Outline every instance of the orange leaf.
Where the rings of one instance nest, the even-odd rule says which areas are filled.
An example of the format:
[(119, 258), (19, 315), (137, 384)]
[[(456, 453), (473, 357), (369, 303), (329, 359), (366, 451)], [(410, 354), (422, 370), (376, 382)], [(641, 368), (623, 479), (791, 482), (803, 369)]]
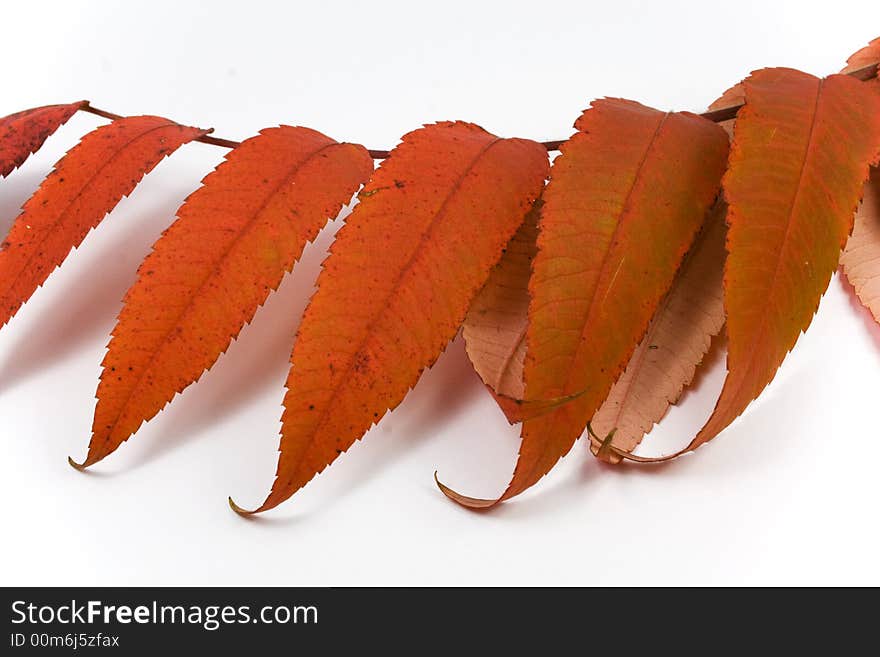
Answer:
[(729, 169), (723, 183), (729, 207), (727, 248), (729, 253), (725, 269), (724, 286), (729, 343), (727, 379), (712, 416), (684, 452), (698, 448), (728, 426), (767, 385), (802, 331), (806, 330), (838, 262), (840, 251), (851, 229), (853, 216), (869, 166), (880, 150), (880, 96), (862, 93), (862, 83), (844, 75), (834, 75), (824, 80), (790, 69), (765, 69), (754, 73), (745, 81), (746, 104), (738, 116)]
[(397, 406), (425, 369), (433, 363), (457, 331), (474, 296), (483, 285), (541, 189), (548, 170), (547, 150), (529, 140), (497, 138), (471, 123), (438, 123), (409, 133), (375, 173), (360, 197), (361, 201), (338, 234), (318, 281), (318, 288), (304, 315), (292, 353), (277, 475), (270, 494), (257, 511), (273, 508), (296, 492), (342, 453), (389, 410)]
[(13, 114), (0, 119), (0, 177), (4, 177), (23, 164), (26, 159), (40, 148), (46, 140), (78, 110), (85, 105), (85, 101), (76, 103), (38, 107)]
[[(591, 449), (595, 455), (611, 463), (619, 462), (621, 457), (612, 450), (631, 452), (641, 441), (645, 433), (664, 416), (670, 404), (675, 402), (692, 379), (698, 366), (709, 349), (712, 338), (719, 333), (724, 323), (722, 281), (725, 258), (726, 206), (720, 201), (713, 210), (685, 260), (669, 293), (660, 305), (642, 342), (633, 354), (625, 371), (612, 388), (607, 398), (591, 420)], [(612, 432), (613, 438), (606, 440)]]
[(529, 286), (531, 296), (524, 376), (527, 399), (542, 400), (578, 395), (570, 402), (522, 424), (522, 446), (512, 481), (498, 500), (483, 500), (462, 496), (441, 485), (446, 495), (467, 506), (484, 508), (522, 492), (543, 476), (567, 453), (603, 400), (645, 333), (652, 314), (670, 286), (678, 268), (718, 193), (729, 144), (724, 131), (713, 123), (690, 113), (663, 113), (630, 101), (606, 99), (595, 102), (576, 122), (577, 133), (561, 147), (562, 154), (554, 161), (539, 224), (538, 250)]
[(525, 340), (529, 299), (527, 288), (532, 260), (536, 252), (537, 226), (541, 203), (537, 201), (508, 245), (501, 260), (492, 271), (485, 285), (474, 299), (463, 324), (462, 330), (468, 356), (478, 374), (492, 393), (515, 400), (523, 400), (524, 394), (523, 369), (526, 345)]
[(868, 308), (876, 321), (880, 322), (880, 169), (873, 168), (869, 182), (864, 187), (862, 203), (857, 211), (852, 234), (848, 240), (840, 261), (845, 274), (863, 305)]
[[(641, 442), (646, 432), (665, 415), (670, 405), (676, 403), (685, 389), (692, 381), (696, 371), (724, 324), (723, 289), (723, 272), (726, 255), (726, 204), (720, 199), (711, 212), (700, 234), (692, 246), (667, 296), (657, 310), (645, 337), (631, 358), (627, 367), (592, 420), (589, 435), (591, 452), (601, 460), (611, 464), (620, 463), (623, 453), (631, 453)], [(743, 104), (745, 99), (742, 82), (729, 89), (709, 107), (710, 111)], [(732, 139), (736, 119), (730, 119), (718, 123)]]
[(0, 326), (5, 325), (18, 309), (45, 280), (48, 276), (122, 198), (131, 192), (144, 175), (181, 145), (207, 133), (203, 130), (179, 125), (163, 118), (147, 116), (120, 119), (93, 131), (56, 164), (55, 168), (28, 201), (14, 223), (0, 251)]
[(109, 454), (215, 362), (299, 258), (305, 246), (341, 208), (373, 171), (372, 159), (362, 146), (338, 143), (316, 131), (305, 128), (284, 126), (267, 130), (237, 146), (180, 208), (177, 221), (164, 233), (139, 269), (138, 279), (128, 293), (105, 358), (87, 459), (81, 467), (89, 466)]

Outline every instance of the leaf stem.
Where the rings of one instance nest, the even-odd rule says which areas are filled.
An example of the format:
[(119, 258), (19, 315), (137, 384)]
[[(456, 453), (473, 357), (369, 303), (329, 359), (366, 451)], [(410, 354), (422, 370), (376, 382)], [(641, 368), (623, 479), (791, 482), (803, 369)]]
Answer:
[[(727, 107), (702, 113), (700, 116), (717, 123), (735, 118), (742, 104), (738, 104)], [(879, 64), (873, 64), (851, 71), (845, 74), (860, 80), (865, 81), (878, 77)], [(242, 142), (206, 135), (195, 140), (203, 143), (228, 148), (235, 148)], [(82, 111), (112, 120), (117, 120), (125, 117), (114, 113), (94, 107), (87, 100), (80, 109)], [(391, 151), (376, 149), (367, 149), (373, 159), (381, 160), (387, 158)], [(565, 140), (541, 142), (548, 152), (558, 151)]]

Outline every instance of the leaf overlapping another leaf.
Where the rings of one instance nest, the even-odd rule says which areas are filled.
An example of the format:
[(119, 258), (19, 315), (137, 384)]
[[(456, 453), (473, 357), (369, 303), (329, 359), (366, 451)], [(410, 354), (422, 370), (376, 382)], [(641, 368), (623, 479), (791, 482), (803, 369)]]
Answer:
[(466, 506), (484, 508), (522, 492), (541, 478), (567, 453), (603, 400), (644, 334), (658, 303), (668, 290), (683, 259), (718, 193), (728, 151), (728, 136), (715, 124), (691, 113), (664, 113), (630, 101), (608, 99), (595, 102), (576, 122), (577, 133), (562, 146), (543, 197), (537, 251), (532, 268), (524, 377), (527, 400), (544, 400), (576, 395), (572, 401), (522, 423), (522, 446), (513, 478), (499, 499), (485, 500), (461, 495), (440, 484), (445, 495)]
[[(592, 419), (590, 451), (609, 463), (619, 463), (622, 453), (632, 452), (652, 425), (661, 419), (691, 381), (714, 339), (724, 324), (722, 280), (725, 257), (726, 205), (720, 200), (709, 215), (699, 235), (692, 245), (669, 291), (656, 312), (647, 333), (605, 401)], [(528, 278), (536, 247), (537, 230), (525, 224), (511, 242), (504, 257), (475, 301), (464, 323), (463, 332), (471, 362), (511, 423), (546, 413), (576, 398), (578, 393), (556, 399), (524, 401), (523, 373), (528, 303)], [(733, 119), (719, 124), (732, 134)], [(712, 106), (728, 107), (723, 97)]]
[(746, 104), (738, 115), (729, 168), (724, 180), (725, 195), (729, 205), (724, 297), (729, 342), (727, 378), (713, 413), (696, 437), (678, 455), (697, 448), (726, 428), (769, 383), (802, 331), (807, 329), (831, 277), (853, 223), (853, 217), (870, 164), (880, 151), (880, 96), (862, 93), (862, 82), (838, 74), (822, 80), (791, 69), (766, 69), (754, 73), (744, 83)]
[(215, 362), (301, 255), (304, 247), (368, 178), (374, 165), (363, 146), (339, 143), (308, 128), (284, 126), (265, 130), (231, 151), (226, 159), (180, 207), (177, 221), (164, 233), (140, 267), (137, 280), (127, 294), (104, 361), (88, 455), (83, 466), (91, 465), (109, 454)]
[(724, 324), (722, 281), (725, 258), (726, 206), (720, 201), (710, 214), (702, 231), (695, 241), (678, 274), (672, 288), (658, 308), (644, 338), (632, 356), (626, 368), (591, 421), (592, 438), (591, 449), (595, 455), (613, 464), (621, 460), (620, 452), (632, 452), (652, 426), (661, 420), (671, 404), (675, 402), (693, 378), (697, 368), (710, 348), (712, 339), (720, 332)]
[[(589, 435), (591, 452), (600, 459), (611, 464), (619, 463), (627, 454), (631, 454), (654, 424), (659, 422), (691, 383), (700, 365), (724, 324), (723, 289), (723, 272), (726, 255), (726, 204), (719, 198), (690, 249), (670, 290), (658, 308), (646, 335), (632, 356), (628, 365), (591, 421)], [(729, 89), (709, 107), (709, 112), (742, 105), (745, 99), (742, 82)], [(719, 124), (732, 139), (736, 118), (720, 121)]]

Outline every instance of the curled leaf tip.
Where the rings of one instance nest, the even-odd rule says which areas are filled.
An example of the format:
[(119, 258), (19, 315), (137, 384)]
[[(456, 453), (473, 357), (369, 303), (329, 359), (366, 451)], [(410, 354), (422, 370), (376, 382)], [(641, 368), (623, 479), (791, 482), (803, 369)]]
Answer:
[(87, 459), (80, 463), (74, 460), (72, 457), (68, 456), (68, 463), (70, 466), (78, 471), (83, 472), (88, 468), (90, 464)]
[(502, 500), (498, 499), (485, 499), (466, 496), (455, 491), (444, 484), (439, 480), (438, 473), (435, 469), (434, 476), (435, 482), (439, 489), (447, 498), (464, 507), (473, 510), (488, 509), (498, 504)]
[(253, 517), (254, 514), (257, 513), (258, 509), (252, 510), (248, 510), (241, 507), (235, 502), (230, 495), (228, 498), (228, 503), (231, 509), (237, 514), (242, 517), (247, 518)]

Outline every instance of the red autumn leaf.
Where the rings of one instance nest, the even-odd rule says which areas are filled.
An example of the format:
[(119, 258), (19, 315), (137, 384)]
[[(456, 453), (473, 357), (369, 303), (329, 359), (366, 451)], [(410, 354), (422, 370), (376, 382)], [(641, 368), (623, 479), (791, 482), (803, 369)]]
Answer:
[(144, 175), (181, 145), (207, 133), (203, 130), (182, 126), (161, 117), (142, 116), (117, 120), (90, 133), (61, 160), (25, 205), (13, 225), (0, 250), (0, 326), (5, 325), (18, 309), (45, 280), (48, 276), (122, 198), (131, 192)]
[[(691, 381), (713, 341), (724, 325), (723, 290), (722, 278), (726, 253), (724, 244), (726, 235), (726, 204), (719, 200), (690, 251), (668, 294), (656, 312), (645, 338), (633, 354), (627, 367), (592, 420), (589, 433), (591, 452), (599, 459), (612, 464), (620, 463), (623, 454), (629, 454), (640, 444), (646, 432), (662, 419), (671, 404), (675, 404)], [(708, 107), (710, 112), (730, 108), (738, 108), (745, 102), (743, 84), (738, 82)], [(732, 139), (736, 118), (720, 121), (719, 124)]]
[(542, 203), (539, 199), (535, 204), (520, 228), (509, 243), (501, 260), (493, 270), (485, 285), (474, 299), (462, 326), (468, 358), (510, 423), (514, 424), (547, 412), (571, 400), (575, 395), (552, 399), (526, 400), (523, 373), (525, 358), (529, 299), (528, 286), (532, 261), (537, 250), (537, 225)]
[(75, 103), (38, 107), (13, 114), (0, 119), (0, 177), (4, 177), (23, 164), (26, 159), (40, 148), (47, 139), (77, 111), (85, 105), (85, 101)]
[[(653, 425), (662, 419), (671, 404), (675, 404), (691, 381), (714, 340), (724, 325), (723, 290), (723, 270), (726, 257), (726, 204), (720, 199), (711, 212), (678, 273), (672, 287), (655, 314), (647, 333), (631, 358), (627, 367), (592, 420), (589, 433), (591, 452), (605, 462), (615, 464), (636, 448)], [(741, 82), (729, 89), (709, 107), (709, 111), (740, 106), (744, 103), (744, 90)], [(728, 119), (718, 123), (732, 139), (736, 119)]]
[(139, 269), (138, 279), (128, 293), (105, 358), (88, 455), (82, 467), (89, 466), (109, 454), (215, 362), (301, 255), (304, 247), (369, 177), (374, 164), (363, 146), (338, 143), (320, 133), (306, 128), (284, 126), (267, 130), (237, 146), (180, 208), (177, 221), (164, 233)]
[(729, 206), (727, 247), (729, 254), (725, 270), (724, 287), (729, 345), (727, 378), (713, 414), (692, 442), (681, 453), (695, 449), (727, 427), (768, 384), (801, 332), (807, 329), (831, 277), (853, 223), (853, 217), (870, 164), (880, 151), (880, 96), (864, 92), (861, 82), (839, 74), (822, 80), (791, 69), (765, 69), (754, 73), (744, 82), (746, 105), (739, 113), (724, 190)]
[(522, 423), (522, 445), (512, 481), (496, 501), (465, 497), (441, 485), (445, 494), (465, 506), (484, 508), (522, 492), (541, 478), (568, 452), (604, 399), (644, 334), (654, 311), (669, 287), (682, 260), (718, 193), (729, 142), (722, 128), (691, 113), (663, 113), (630, 101), (608, 99), (595, 102), (576, 122), (577, 133), (562, 146), (543, 197), (538, 243), (529, 289), (531, 295), (524, 376), (527, 400), (545, 400), (577, 395), (572, 401)]
[(360, 197), (361, 201), (338, 234), (318, 281), (318, 289), (304, 314), (291, 357), (277, 476), (269, 495), (256, 511), (268, 510), (287, 499), (333, 461), (387, 412), (397, 406), (425, 369), (433, 363), (457, 331), (474, 296), (483, 285), (541, 189), (548, 170), (547, 152), (539, 143), (518, 139), (499, 139), (471, 123), (438, 123), (409, 133), (377, 170)]

